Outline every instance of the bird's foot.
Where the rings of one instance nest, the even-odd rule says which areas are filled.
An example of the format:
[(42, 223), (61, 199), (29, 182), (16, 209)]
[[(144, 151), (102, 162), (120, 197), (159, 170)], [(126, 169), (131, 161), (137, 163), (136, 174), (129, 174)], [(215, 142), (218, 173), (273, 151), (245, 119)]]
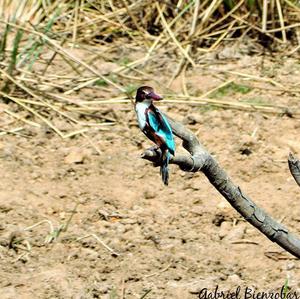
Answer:
[(156, 145), (150, 147), (146, 150), (153, 151), (157, 152), (160, 148)]
[(153, 162), (153, 166), (156, 167), (160, 166), (162, 162), (162, 152), (160, 148), (156, 145), (153, 146), (149, 148), (142, 154), (142, 158), (144, 158), (146, 156), (149, 158), (147, 159)]

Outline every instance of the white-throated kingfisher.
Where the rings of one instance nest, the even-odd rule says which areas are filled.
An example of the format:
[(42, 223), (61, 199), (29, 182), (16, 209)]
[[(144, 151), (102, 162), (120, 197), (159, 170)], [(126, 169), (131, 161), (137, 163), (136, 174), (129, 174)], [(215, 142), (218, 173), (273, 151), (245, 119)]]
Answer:
[(162, 153), (162, 161), (160, 171), (164, 185), (168, 185), (169, 177), (169, 173), (168, 166), (170, 158), (170, 154), (175, 155), (175, 144), (171, 128), (165, 116), (160, 112), (158, 108), (153, 105), (153, 101), (157, 101), (162, 100), (162, 97), (158, 95), (154, 92), (153, 88), (148, 86), (143, 86), (137, 89), (135, 107), (136, 112), (139, 126), (143, 133), (161, 149)]

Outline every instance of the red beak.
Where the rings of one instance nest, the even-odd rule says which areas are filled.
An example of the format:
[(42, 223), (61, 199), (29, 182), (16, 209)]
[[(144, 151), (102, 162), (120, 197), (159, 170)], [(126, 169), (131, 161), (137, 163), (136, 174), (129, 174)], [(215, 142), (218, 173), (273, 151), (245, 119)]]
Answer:
[(151, 92), (147, 95), (150, 97), (154, 100), (158, 101), (163, 99), (163, 97), (153, 92)]

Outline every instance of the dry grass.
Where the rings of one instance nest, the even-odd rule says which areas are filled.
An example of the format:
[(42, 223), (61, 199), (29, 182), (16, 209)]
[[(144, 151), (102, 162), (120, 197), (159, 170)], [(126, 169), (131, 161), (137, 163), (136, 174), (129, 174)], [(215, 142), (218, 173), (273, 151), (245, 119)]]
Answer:
[[(28, 113), (24, 118), (18, 110), (4, 109), (6, 113), (25, 125), (40, 127), (44, 124), (49, 127), (63, 138), (85, 133), (90, 130), (104, 130), (109, 126), (114, 124), (114, 119), (104, 122), (81, 121), (79, 116), (99, 110), (99, 105), (129, 102), (133, 91), (147, 76), (141, 67), (165, 53), (175, 53), (179, 60), (176, 70), (171, 77), (169, 86), (180, 73), (185, 73), (187, 67), (194, 67), (198, 65), (203, 54), (216, 50), (227, 42), (240, 41), (247, 36), (268, 49), (280, 51), (288, 55), (295, 55), (300, 47), (300, 9), (298, 1), (284, 0), (257, 1), (253, 0), (174, 1), (136, 1), (130, 0), (114, 1), (110, 0), (104, 1), (81, 0), (71, 1), (24, 1), (0, 0), (0, 15), (1, 38), (0, 47), (0, 96), (6, 103), (13, 102), (18, 105), (19, 109)], [(111, 71), (103, 72), (93, 64), (94, 60), (109, 58), (112, 51), (125, 44), (130, 44), (132, 48), (144, 46), (145, 55), (141, 58), (127, 62)], [(286, 113), (287, 107), (257, 105), (213, 100), (205, 97), (190, 97), (183, 79), (184, 95), (178, 97), (176, 103), (188, 103), (238, 109), (257, 109), (272, 113)], [(84, 88), (96, 85), (108, 94), (115, 94), (113, 98), (96, 100), (78, 99), (74, 94)], [(289, 89), (267, 78), (255, 78), (246, 74), (231, 74), (234, 79), (229, 80), (251, 79), (270, 83), (283, 90)], [(65, 132), (58, 128), (53, 121), (56, 116), (71, 124), (73, 129)], [(77, 51), (78, 47), (87, 54), (82, 59)], [(105, 51), (89, 51), (87, 45), (92, 49), (104, 47)], [(60, 70), (55, 65), (55, 60), (60, 62)]]

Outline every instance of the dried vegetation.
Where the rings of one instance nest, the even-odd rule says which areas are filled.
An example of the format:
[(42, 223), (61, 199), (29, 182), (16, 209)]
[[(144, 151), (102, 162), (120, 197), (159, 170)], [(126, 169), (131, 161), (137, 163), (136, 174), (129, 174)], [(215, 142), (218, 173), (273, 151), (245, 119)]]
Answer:
[[(190, 94), (186, 86), (184, 74), (188, 68), (202, 66), (201, 61), (204, 56), (217, 51), (227, 43), (245, 43), (250, 40), (252, 45), (252, 54), (270, 53), (287, 56), (298, 55), (300, 44), (300, 10), (299, 1), (287, 0), (241, 0), (185, 1), (181, 0), (157, 1), (110, 0), (98, 1), (86, 0), (64, 1), (17, 1), (1, 0), (0, 11), (1, 40), (0, 45), (0, 96), (5, 103), (16, 103), (10, 107), (2, 110), (24, 124), (37, 127), (48, 126), (63, 138), (85, 133), (90, 130), (103, 130), (114, 124), (114, 119), (102, 119), (96, 121), (91, 117), (104, 105), (130, 102), (133, 91), (143, 81), (147, 81), (152, 70), (159, 64), (172, 63), (173, 67), (168, 87), (179, 74), (183, 76), (183, 94), (177, 96), (176, 103), (207, 105), (237, 109), (261, 109), (265, 112), (278, 113), (291, 113), (295, 116), (300, 115), (298, 111), (290, 111), (284, 106), (225, 101), (210, 97), (216, 92), (239, 81), (266, 83), (284, 92), (299, 92), (299, 86), (285, 86), (268, 77), (261, 77), (232, 71), (221, 74), (224, 82), (205, 94), (197, 95)], [(105, 96), (96, 99), (90, 95), (77, 97), (79, 91), (90, 87), (102, 90)], [(136, 59), (120, 58), (120, 49), (124, 46), (145, 55)], [(64, 131), (55, 125), (54, 118), (62, 119), (71, 125)], [(16, 133), (22, 130), (22, 125), (8, 131), (3, 130), (1, 134)], [(172, 90), (166, 87), (167, 93), (172, 94)], [(112, 62), (118, 67), (110, 67)]]

